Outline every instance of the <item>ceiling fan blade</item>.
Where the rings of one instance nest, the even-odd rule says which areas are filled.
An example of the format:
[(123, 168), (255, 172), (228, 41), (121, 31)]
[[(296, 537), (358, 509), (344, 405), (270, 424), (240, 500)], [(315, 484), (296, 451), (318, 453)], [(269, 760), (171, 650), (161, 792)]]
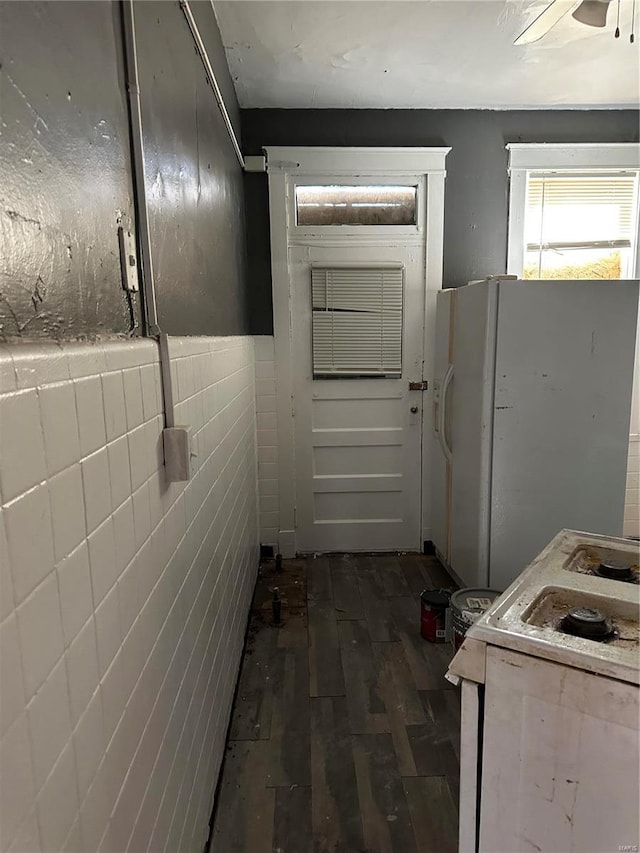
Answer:
[(561, 18), (570, 12), (580, 4), (580, 0), (553, 0), (525, 29), (514, 41), (514, 45), (528, 44), (539, 40), (557, 24)]

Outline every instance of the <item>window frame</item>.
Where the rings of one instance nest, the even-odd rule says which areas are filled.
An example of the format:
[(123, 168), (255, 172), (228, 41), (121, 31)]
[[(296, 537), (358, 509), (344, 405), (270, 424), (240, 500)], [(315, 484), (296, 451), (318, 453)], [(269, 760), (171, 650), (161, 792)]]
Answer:
[[(633, 143), (561, 143), (511, 143), (506, 146), (508, 153), (509, 199), (507, 256), (507, 273), (523, 277), (525, 246), (525, 223), (527, 192), (529, 173), (542, 172), (576, 173), (585, 172), (631, 172), (636, 174), (636, 187), (640, 186), (640, 145)], [(630, 278), (640, 278), (640, 197), (636, 201), (635, 220), (635, 243), (632, 247), (633, 264)]]

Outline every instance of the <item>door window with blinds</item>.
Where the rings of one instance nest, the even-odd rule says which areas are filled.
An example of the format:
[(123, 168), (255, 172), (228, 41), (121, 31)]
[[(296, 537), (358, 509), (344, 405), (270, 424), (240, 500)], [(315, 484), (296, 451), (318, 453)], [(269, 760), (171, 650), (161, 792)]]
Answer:
[(527, 176), (526, 204), (524, 226), (523, 279), (616, 279), (632, 277), (637, 236), (638, 173), (618, 171), (583, 173), (540, 172), (530, 171)]
[(402, 265), (365, 265), (361, 266), (312, 266), (311, 271), (312, 311), (312, 354), (314, 379), (335, 378), (399, 377), (402, 373), (403, 296), (404, 269)]

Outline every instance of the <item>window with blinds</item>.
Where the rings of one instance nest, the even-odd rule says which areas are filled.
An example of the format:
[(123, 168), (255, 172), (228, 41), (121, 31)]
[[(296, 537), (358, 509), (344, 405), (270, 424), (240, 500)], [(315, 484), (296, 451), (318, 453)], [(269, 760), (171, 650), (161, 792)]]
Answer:
[(543, 173), (529, 172), (528, 177), (525, 222), (524, 278), (536, 279), (623, 278), (631, 275), (637, 218), (638, 188), (638, 174), (634, 172), (586, 173)]
[(404, 269), (400, 266), (360, 267), (319, 266), (311, 268), (312, 290), (312, 349), (314, 378), (402, 376), (403, 289)]

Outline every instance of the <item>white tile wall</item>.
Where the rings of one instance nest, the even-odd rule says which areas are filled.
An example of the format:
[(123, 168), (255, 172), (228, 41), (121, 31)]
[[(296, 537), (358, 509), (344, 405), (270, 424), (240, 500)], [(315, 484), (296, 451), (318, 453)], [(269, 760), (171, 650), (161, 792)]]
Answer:
[(257, 432), (258, 448), (258, 478), (260, 521), (260, 540), (263, 545), (271, 545), (278, 551), (279, 517), (279, 495), (277, 465), (278, 460), (276, 412), (276, 392), (274, 362), (274, 338), (270, 336), (255, 336)]
[(623, 532), (625, 536), (631, 536), (640, 537), (640, 435), (633, 434), (630, 438), (629, 454), (627, 474), (625, 512)]
[(162, 417), (157, 346), (152, 341), (112, 342), (97, 345), (0, 347), (0, 661), (2, 682), (0, 713), (0, 850), (33, 851), (201, 851), (205, 840), (258, 562), (256, 415), (253, 342), (252, 338), (181, 338), (170, 341), (178, 423), (190, 425), (196, 454), (189, 484), (167, 484), (163, 477), (161, 441)]

